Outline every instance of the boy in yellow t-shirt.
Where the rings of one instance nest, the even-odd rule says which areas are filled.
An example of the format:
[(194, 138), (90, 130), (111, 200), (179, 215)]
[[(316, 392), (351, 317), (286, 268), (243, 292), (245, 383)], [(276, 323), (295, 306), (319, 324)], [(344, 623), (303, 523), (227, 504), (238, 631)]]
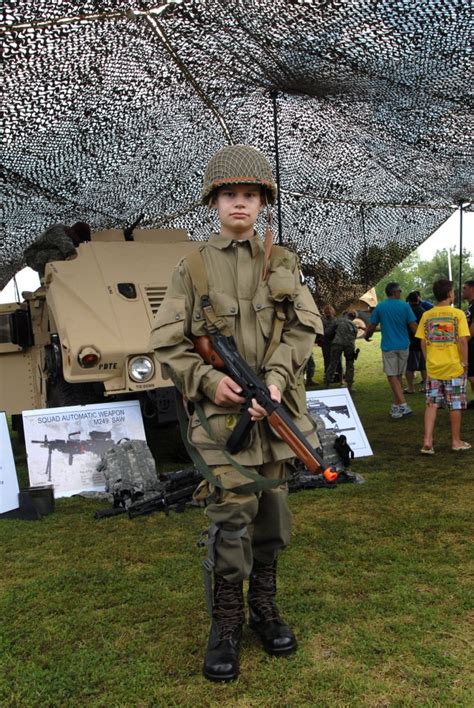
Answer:
[(419, 323), (415, 336), (421, 340), (421, 346), (426, 362), (427, 373), (426, 396), (426, 406), (424, 422), (424, 441), (420, 453), (434, 455), (433, 442), (433, 434), (438, 408), (446, 406), (450, 413), (450, 419), (453, 451), (464, 451), (470, 449), (472, 445), (460, 439), (461, 421), (461, 411), (466, 408), (466, 390), (469, 329), (466, 316), (462, 310), (452, 307), (454, 300), (453, 282), (442, 278), (433, 284), (433, 290), (437, 303), (434, 307), (424, 313)]

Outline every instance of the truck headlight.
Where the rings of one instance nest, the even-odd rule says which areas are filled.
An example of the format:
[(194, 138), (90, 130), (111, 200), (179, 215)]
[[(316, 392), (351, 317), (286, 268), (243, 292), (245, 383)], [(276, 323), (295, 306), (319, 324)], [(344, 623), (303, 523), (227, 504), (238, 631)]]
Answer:
[(128, 368), (130, 378), (134, 381), (140, 383), (149, 381), (153, 377), (155, 368), (152, 359), (146, 356), (137, 356), (130, 360)]

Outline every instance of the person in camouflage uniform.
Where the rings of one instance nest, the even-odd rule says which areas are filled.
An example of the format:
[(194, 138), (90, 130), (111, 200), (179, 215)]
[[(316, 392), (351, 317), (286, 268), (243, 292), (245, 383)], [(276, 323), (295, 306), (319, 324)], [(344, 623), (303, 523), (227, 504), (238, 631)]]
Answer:
[(340, 317), (334, 320), (328, 328), (327, 333), (329, 337), (334, 333), (331, 345), (329, 366), (325, 375), (325, 386), (329, 387), (332, 381), (338, 365), (341, 359), (341, 355), (344, 354), (346, 366), (345, 367), (345, 380), (348, 387), (351, 391), (354, 379), (354, 361), (356, 356), (355, 347), (355, 341), (358, 331), (356, 326), (353, 321), (357, 316), (356, 310), (348, 310)]
[[(254, 229), (259, 212), (275, 201), (276, 187), (268, 160), (257, 150), (246, 145), (225, 146), (211, 159), (205, 172), (202, 202), (219, 213), (220, 229), (200, 249), (182, 260), (175, 269), (167, 293), (154, 322), (151, 343), (165, 375), (171, 377), (181, 394), (196, 407), (189, 421), (188, 440), (213, 472), (198, 495), (207, 500), (206, 514), (212, 524), (208, 532), (209, 557), (206, 565), (213, 570), (213, 589), (207, 595), (212, 619), (203, 672), (207, 679), (219, 681), (235, 680), (239, 672), (239, 641), (244, 620), (243, 581), (249, 579), (248, 601), (251, 625), (269, 653), (280, 657), (294, 651), (298, 645), (290, 627), (281, 619), (275, 603), (277, 555), (290, 541), (291, 525), (285, 467), (294, 454), (266, 422), (266, 412), (253, 400), (249, 410), (255, 423), (246, 446), (230, 460), (224, 446), (240, 416), (245, 399), (239, 386), (229, 377), (207, 364), (194, 349), (192, 338), (207, 334), (214, 328), (234, 337), (239, 353), (265, 381), (274, 400), (283, 400), (297, 424), (315, 447), (318, 443), (314, 425), (307, 414), (303, 374), (317, 333), (322, 332), (319, 314), (313, 299), (300, 274), (296, 255), (271, 243), (271, 232), (267, 230), (266, 248)], [(214, 325), (203, 307), (196, 280), (204, 281), (213, 313)], [(277, 318), (282, 323), (277, 342), (270, 348)], [(249, 483), (249, 474), (258, 481)], [(198, 253), (199, 272), (194, 253)]]
[(46, 264), (53, 261), (67, 260), (76, 257), (76, 248), (81, 242), (90, 241), (91, 236), (90, 227), (84, 222), (77, 222), (71, 228), (63, 224), (57, 224), (50, 227), (30, 246), (24, 252), (25, 260), (27, 265), (39, 273), (41, 279), (44, 279)]

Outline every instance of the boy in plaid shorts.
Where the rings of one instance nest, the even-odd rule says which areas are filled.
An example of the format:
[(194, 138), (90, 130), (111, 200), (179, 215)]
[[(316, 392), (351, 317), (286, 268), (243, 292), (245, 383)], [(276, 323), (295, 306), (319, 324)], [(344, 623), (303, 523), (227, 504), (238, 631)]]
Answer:
[(438, 407), (447, 407), (450, 415), (452, 450), (457, 452), (470, 449), (472, 445), (460, 439), (461, 421), (461, 411), (466, 408), (467, 354), (469, 329), (465, 313), (461, 310), (452, 307), (454, 300), (453, 282), (442, 278), (433, 284), (433, 292), (437, 301), (436, 306), (424, 313), (419, 323), (415, 336), (421, 340), (421, 347), (426, 360), (427, 372), (426, 395), (426, 406), (424, 422), (424, 439), (421, 454), (434, 454), (433, 435)]

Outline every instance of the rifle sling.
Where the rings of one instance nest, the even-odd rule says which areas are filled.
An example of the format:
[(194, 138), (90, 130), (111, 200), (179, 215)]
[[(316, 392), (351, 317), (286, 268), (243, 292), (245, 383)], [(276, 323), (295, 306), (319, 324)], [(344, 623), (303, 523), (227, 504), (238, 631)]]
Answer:
[[(289, 480), (291, 476), (281, 479), (268, 479), (250, 469), (243, 466), (236, 460), (224, 449), (223, 453), (232, 467), (233, 467), (245, 477), (253, 481), (240, 486), (228, 489), (222, 483), (219, 478), (215, 476), (211, 468), (204, 460), (198, 450), (191, 445), (188, 438), (188, 420), (181, 396), (177, 396), (177, 410), (179, 423), (182, 437), (188, 453), (197, 468), (208, 482), (214, 486), (227, 491), (242, 495), (257, 493), (267, 489), (275, 488)], [(202, 408), (198, 403), (194, 403), (196, 413), (203, 428), (210, 438), (213, 439), (210, 427)]]

